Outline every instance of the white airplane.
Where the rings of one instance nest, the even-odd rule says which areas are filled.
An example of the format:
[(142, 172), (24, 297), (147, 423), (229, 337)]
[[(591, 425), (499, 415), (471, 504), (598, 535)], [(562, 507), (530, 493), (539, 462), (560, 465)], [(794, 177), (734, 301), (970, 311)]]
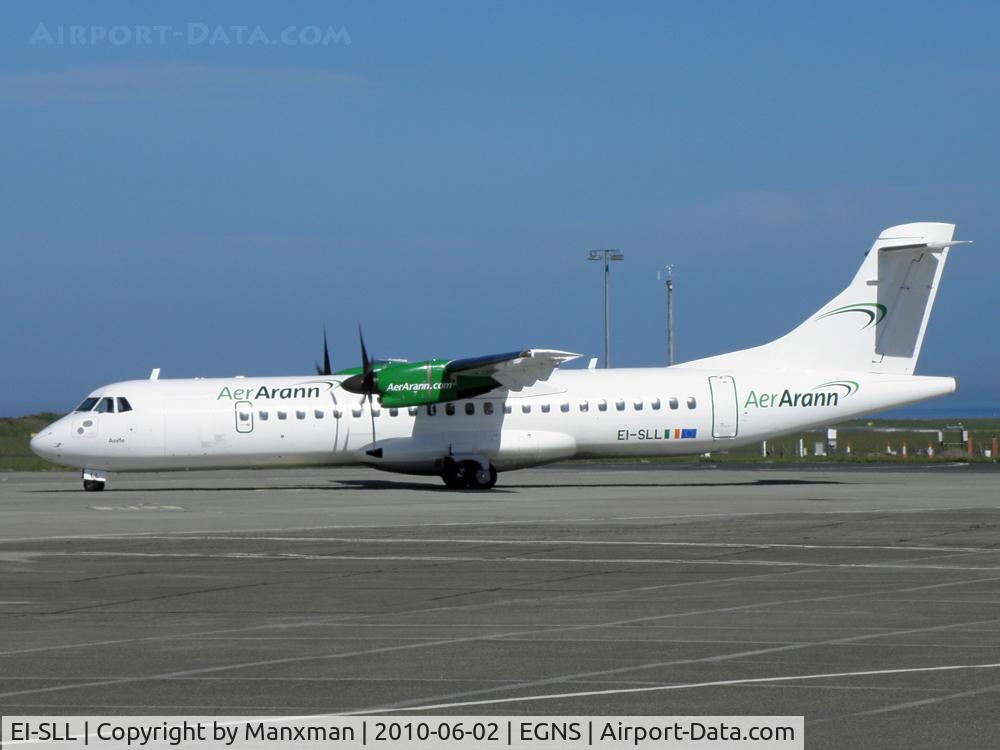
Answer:
[(850, 285), (790, 333), (765, 345), (664, 368), (618, 369), (556, 369), (579, 354), (535, 349), (470, 359), (409, 362), (370, 360), (362, 342), (362, 367), (332, 374), (324, 339), (324, 365), (317, 376), (295, 377), (160, 380), (156, 369), (148, 380), (120, 382), (96, 389), (71, 413), (41, 431), (31, 442), (32, 451), (45, 459), (81, 468), (85, 490), (103, 490), (109, 472), (362, 464), (393, 472), (441, 476), (449, 488), (489, 489), (496, 483), (497, 473), (572, 458), (681, 455), (719, 451), (955, 392), (956, 379), (913, 375), (949, 248), (954, 245), (952, 223), (914, 223), (887, 228), (875, 242)]

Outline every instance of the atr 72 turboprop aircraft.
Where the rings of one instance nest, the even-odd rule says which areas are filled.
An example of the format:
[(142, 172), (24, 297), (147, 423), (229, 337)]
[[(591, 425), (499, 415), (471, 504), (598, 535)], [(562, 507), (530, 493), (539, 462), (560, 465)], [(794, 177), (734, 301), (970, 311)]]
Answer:
[(949, 248), (954, 245), (952, 223), (914, 223), (887, 228), (875, 242), (849, 286), (790, 333), (762, 346), (663, 368), (621, 369), (556, 369), (579, 354), (537, 349), (466, 359), (410, 362), (370, 360), (362, 340), (362, 367), (332, 374), (324, 340), (324, 363), (316, 376), (298, 377), (161, 380), (155, 370), (149, 380), (121, 382), (96, 389), (74, 411), (43, 430), (30, 442), (34, 453), (58, 463), (81, 467), (85, 490), (103, 490), (108, 472), (283, 466), (363, 464), (387, 471), (441, 476), (448, 488), (490, 489), (496, 483), (497, 473), (575, 457), (660, 456), (718, 451), (955, 392), (955, 378), (913, 375)]

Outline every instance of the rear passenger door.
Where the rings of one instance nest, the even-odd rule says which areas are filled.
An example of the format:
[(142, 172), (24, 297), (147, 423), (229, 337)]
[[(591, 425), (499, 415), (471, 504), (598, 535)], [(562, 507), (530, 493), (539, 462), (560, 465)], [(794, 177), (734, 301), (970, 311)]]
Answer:
[(709, 381), (712, 403), (713, 439), (732, 439), (736, 437), (738, 432), (738, 408), (735, 381), (732, 376), (710, 376)]

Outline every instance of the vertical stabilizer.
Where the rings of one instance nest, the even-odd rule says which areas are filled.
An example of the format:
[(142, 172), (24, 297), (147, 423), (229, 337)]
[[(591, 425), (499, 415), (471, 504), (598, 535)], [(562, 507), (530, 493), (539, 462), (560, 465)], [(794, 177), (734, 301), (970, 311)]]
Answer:
[(809, 318), (785, 336), (762, 346), (686, 363), (682, 366), (752, 369), (822, 370), (843, 369), (880, 373), (912, 374), (916, 366), (930, 314), (950, 247), (958, 242), (953, 242), (954, 225), (945, 223), (913, 223), (888, 228), (881, 233), (849, 286)]

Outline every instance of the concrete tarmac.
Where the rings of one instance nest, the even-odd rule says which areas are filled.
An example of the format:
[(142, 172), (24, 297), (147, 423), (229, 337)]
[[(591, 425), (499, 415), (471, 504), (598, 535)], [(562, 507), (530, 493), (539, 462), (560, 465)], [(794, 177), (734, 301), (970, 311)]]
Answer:
[(331, 712), (473, 714), (805, 715), (807, 748), (980, 748), (996, 746), (1000, 712), (1000, 470), (971, 466), (806, 469), (568, 464), (506, 475), (493, 492), (447, 491), (437, 479), (400, 477), (359, 469), (113, 475), (107, 492), (85, 494), (71, 474), (0, 474), (0, 711), (6, 714), (311, 714)]

